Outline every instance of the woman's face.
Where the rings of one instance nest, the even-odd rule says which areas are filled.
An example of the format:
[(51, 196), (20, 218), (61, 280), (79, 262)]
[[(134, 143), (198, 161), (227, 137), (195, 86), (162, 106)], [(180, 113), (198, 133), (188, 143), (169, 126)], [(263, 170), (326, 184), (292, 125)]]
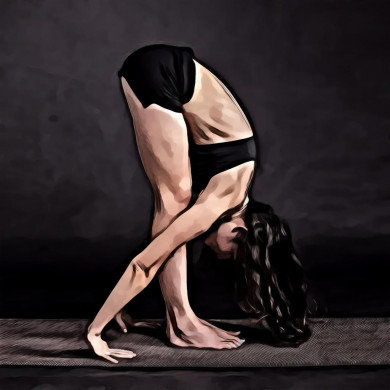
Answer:
[(218, 259), (227, 259), (233, 257), (233, 259), (236, 255), (238, 244), (234, 241), (240, 229), (247, 230), (244, 221), (241, 217), (236, 217), (230, 221), (221, 224), (217, 230), (213, 232), (205, 239), (205, 243), (217, 254)]

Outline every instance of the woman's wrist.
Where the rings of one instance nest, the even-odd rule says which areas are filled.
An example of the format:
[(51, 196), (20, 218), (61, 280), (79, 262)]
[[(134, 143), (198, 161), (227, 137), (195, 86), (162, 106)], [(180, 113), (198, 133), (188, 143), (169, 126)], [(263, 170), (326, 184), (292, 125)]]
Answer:
[(101, 336), (101, 334), (102, 330), (98, 328), (94, 327), (93, 323), (91, 323), (88, 328), (88, 335), (92, 335), (97, 337)]

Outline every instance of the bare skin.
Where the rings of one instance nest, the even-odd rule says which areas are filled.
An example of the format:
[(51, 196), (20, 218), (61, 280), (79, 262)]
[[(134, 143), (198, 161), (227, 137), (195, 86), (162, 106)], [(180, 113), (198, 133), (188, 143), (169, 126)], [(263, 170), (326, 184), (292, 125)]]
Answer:
[[(88, 328), (87, 338), (96, 354), (115, 363), (119, 362), (113, 357), (133, 358), (135, 353), (129, 351), (123, 352), (110, 349), (105, 341), (101, 339), (101, 333), (104, 328), (124, 306), (149, 284), (160, 268), (175, 251), (184, 244), (209, 230), (215, 221), (223, 215), (243, 204), (247, 195), (247, 191), (253, 176), (254, 162), (250, 161), (220, 173), (212, 177), (206, 187), (200, 194), (194, 205), (178, 216), (174, 220), (166, 229), (153, 239), (149, 245), (133, 259)], [(226, 348), (230, 349), (238, 347), (242, 342), (237, 343), (230, 341), (226, 341), (218, 349)]]
[(246, 116), (233, 96), (226, 86), (209, 70), (206, 67), (194, 60), (196, 72), (196, 81), (193, 95), (190, 101), (183, 105), (184, 112), (183, 114), (189, 126), (193, 139), (196, 144), (211, 144), (232, 141), (247, 138), (253, 136), (253, 131)]
[[(184, 114), (176, 113), (154, 104), (144, 109), (124, 78), (120, 79), (132, 116), (140, 156), (155, 195), (155, 212), (152, 230), (152, 238), (157, 238), (168, 231), (178, 216), (186, 210), (191, 196), (191, 174), (188, 156), (187, 131), (190, 130), (196, 143), (201, 144), (224, 142), (250, 137), (253, 133), (245, 116), (225, 86), (210, 71), (196, 62), (196, 83), (192, 99), (183, 106)], [(214, 348), (216, 349), (235, 348), (243, 342), (237, 337), (239, 332), (229, 332), (218, 328), (197, 317), (188, 302), (186, 278), (186, 251), (184, 242), (180, 247), (166, 250), (170, 253), (164, 261), (158, 259), (159, 266), (163, 265), (159, 278), (160, 284), (167, 307), (167, 336), (173, 344), (183, 347)], [(215, 207), (221, 214), (236, 206), (238, 199), (244, 205), (247, 198), (246, 191), (253, 175), (254, 161), (240, 165), (213, 177), (214, 188), (221, 188), (224, 200), (218, 199), (218, 203)], [(120, 308), (117, 290), (120, 281), (89, 328), (88, 338), (97, 353), (114, 363), (112, 356), (131, 358), (134, 354), (110, 350), (105, 342), (99, 338), (103, 327), (113, 316), (123, 329), (126, 322), (131, 325), (131, 317)], [(234, 246), (218, 245), (226, 234), (228, 242), (233, 236), (231, 232), (235, 225), (243, 227), (243, 220), (237, 214), (226, 228), (220, 231), (218, 236), (211, 236), (205, 243), (214, 249), (221, 258), (234, 250)], [(149, 269), (148, 277), (139, 277), (138, 286), (132, 289), (127, 284), (127, 289), (137, 291), (148, 281), (151, 273)], [(129, 272), (120, 279), (128, 281), (131, 274), (137, 280), (137, 272), (129, 265)], [(208, 204), (212, 205), (210, 199), (215, 195), (210, 188), (204, 193), (209, 195)], [(118, 307), (118, 312), (111, 314), (114, 306), (114, 301)], [(202, 228), (209, 222), (204, 214), (205, 223)], [(128, 291), (127, 297), (131, 298), (132, 292)], [(157, 268), (153, 264), (153, 275)], [(111, 297), (111, 305), (107, 303)], [(211, 215), (214, 219), (219, 216)], [(189, 125), (188, 129), (184, 117)], [(201, 210), (199, 218), (203, 215)], [(184, 219), (183, 226), (187, 223)]]

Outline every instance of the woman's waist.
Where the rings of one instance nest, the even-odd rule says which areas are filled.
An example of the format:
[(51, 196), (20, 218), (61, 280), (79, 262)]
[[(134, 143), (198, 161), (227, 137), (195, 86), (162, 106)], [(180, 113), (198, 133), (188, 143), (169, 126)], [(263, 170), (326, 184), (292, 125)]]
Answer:
[(253, 136), (248, 138), (220, 143), (213, 144), (201, 145), (190, 143), (189, 157), (190, 157), (193, 185), (194, 188), (203, 189), (212, 176), (248, 161), (257, 159), (257, 153), (255, 140)]
[(255, 139), (253, 135), (252, 136), (236, 140), (217, 143), (203, 144), (196, 144), (190, 140), (189, 145), (189, 157), (194, 164), (199, 164), (203, 165), (208, 163), (217, 162), (224, 160), (230, 160), (239, 159), (245, 156), (255, 158), (257, 153)]

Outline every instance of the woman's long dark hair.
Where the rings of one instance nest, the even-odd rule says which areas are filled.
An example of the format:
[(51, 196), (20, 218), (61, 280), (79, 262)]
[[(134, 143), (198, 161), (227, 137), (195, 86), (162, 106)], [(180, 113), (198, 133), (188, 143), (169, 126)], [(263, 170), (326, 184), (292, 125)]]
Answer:
[(237, 292), (240, 308), (251, 316), (265, 321), (275, 338), (281, 345), (286, 343), (299, 344), (307, 340), (312, 335), (306, 322), (307, 310), (306, 292), (307, 286), (304, 279), (302, 265), (296, 255), (293, 244), (290, 229), (286, 221), (278, 217), (270, 205), (250, 199), (245, 212), (245, 223), (248, 229), (246, 233), (239, 232), (236, 239), (238, 246), (236, 257), (238, 270), (237, 275)]

